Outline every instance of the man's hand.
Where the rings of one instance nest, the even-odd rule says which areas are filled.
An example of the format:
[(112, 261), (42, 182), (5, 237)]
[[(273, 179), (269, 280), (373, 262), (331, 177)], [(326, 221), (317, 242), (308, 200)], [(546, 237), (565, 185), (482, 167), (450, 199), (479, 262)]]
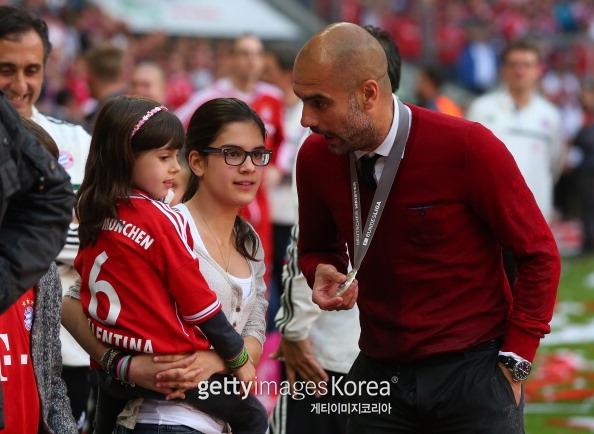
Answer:
[(358, 283), (355, 279), (351, 284), (348, 290), (339, 297), (335, 296), (338, 286), (346, 280), (346, 275), (339, 273), (333, 265), (325, 264), (321, 264), (316, 267), (315, 280), (313, 290), (312, 299), (321, 309), (329, 311), (336, 310), (344, 310), (351, 309), (356, 302), (358, 294)]
[[(287, 378), (293, 392), (297, 374), (304, 382), (313, 382), (318, 385), (321, 382), (328, 382), (329, 378), (325, 370), (321, 367), (312, 351), (309, 338), (299, 341), (289, 341), (282, 337), (278, 349), (269, 357), (277, 359), (284, 359)], [(316, 397), (320, 397), (319, 391), (316, 391)]]
[(503, 372), (510, 384), (516, 401), (516, 405), (520, 404), (522, 389), (522, 381), (514, 381), (512, 374), (508, 368), (504, 365), (502, 363), (498, 363), (499, 367)]

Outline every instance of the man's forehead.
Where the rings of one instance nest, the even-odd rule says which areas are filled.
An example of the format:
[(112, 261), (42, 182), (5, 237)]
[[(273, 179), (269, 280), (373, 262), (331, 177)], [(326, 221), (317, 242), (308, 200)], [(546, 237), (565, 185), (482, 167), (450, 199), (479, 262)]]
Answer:
[(17, 55), (21, 58), (25, 58), (28, 63), (38, 63), (43, 64), (44, 58), (44, 48), (40, 37), (35, 32), (19, 35), (18, 37), (10, 35), (4, 38), (0, 38), (0, 58), (12, 57), (12, 56)]
[(312, 76), (308, 78), (294, 76), (293, 89), (297, 96), (304, 101), (313, 100), (319, 100), (323, 99), (327, 100), (331, 100), (340, 93), (340, 89), (332, 81), (319, 76)]
[(333, 71), (331, 65), (307, 61), (302, 62), (296, 62), (294, 66), (293, 73), (294, 83), (302, 85), (321, 85), (330, 86), (339, 81), (339, 77)]

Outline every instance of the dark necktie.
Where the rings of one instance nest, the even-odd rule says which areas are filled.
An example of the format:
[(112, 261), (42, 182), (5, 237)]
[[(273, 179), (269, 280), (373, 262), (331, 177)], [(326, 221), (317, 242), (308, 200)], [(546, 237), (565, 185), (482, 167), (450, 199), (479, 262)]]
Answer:
[(365, 155), (359, 159), (360, 163), (360, 169), (362, 177), (362, 181), (369, 187), (374, 190), (376, 189), (377, 185), (375, 178), (375, 164), (377, 160), (382, 155), (376, 154), (372, 156)]

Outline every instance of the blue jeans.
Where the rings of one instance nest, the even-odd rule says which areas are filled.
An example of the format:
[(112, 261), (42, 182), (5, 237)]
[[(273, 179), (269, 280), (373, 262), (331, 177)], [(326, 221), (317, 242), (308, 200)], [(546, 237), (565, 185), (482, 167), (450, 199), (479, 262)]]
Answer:
[(184, 434), (204, 434), (201, 432), (185, 426), (179, 425), (159, 425), (138, 423), (132, 430), (117, 424), (113, 432), (115, 434)]

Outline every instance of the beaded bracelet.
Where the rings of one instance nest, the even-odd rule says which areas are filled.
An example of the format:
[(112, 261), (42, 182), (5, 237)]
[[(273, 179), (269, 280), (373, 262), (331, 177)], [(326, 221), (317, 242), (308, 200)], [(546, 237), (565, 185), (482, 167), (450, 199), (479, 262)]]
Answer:
[(232, 359), (225, 360), (226, 365), (232, 370), (236, 370), (240, 368), (246, 364), (249, 360), (250, 359), (249, 354), (246, 347), (244, 347), (242, 351), (239, 354), (239, 355)]
[(110, 368), (113, 364), (114, 360), (118, 355), (122, 353), (122, 351), (115, 347), (110, 347), (105, 353), (102, 357), (100, 361), (100, 363), (102, 367), (105, 372), (110, 373)]
[(112, 349), (112, 347), (109, 347), (103, 354), (99, 360), (100, 365), (104, 368), (105, 362), (107, 357), (110, 353)]
[(134, 383), (127, 381), (130, 368), (132, 355), (116, 347), (110, 347), (103, 355), (100, 360), (100, 363), (104, 371), (108, 374), (116, 378), (122, 382), (122, 384), (134, 387)]

